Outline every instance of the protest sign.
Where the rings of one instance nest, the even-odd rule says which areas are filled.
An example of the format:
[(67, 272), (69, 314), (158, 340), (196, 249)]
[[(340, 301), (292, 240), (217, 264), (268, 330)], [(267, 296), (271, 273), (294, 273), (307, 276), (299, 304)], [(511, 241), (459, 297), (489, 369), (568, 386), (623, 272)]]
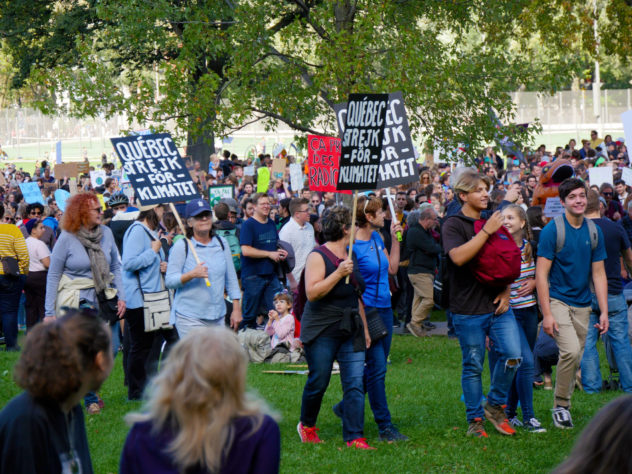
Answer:
[(54, 167), (54, 175), (57, 180), (63, 179), (65, 177), (69, 178), (74, 177), (76, 178), (79, 174), (78, 167), (78, 163), (69, 163), (63, 164), (56, 164)]
[[(388, 93), (388, 105), (386, 109), (384, 133), (381, 149), (377, 188), (384, 188), (419, 181), (419, 174), (404, 103), (402, 92)], [(341, 137), (345, 128), (344, 124), (347, 117), (347, 104), (337, 104), (334, 108), (336, 112), (339, 127), (341, 131)]]
[[(339, 165), (341, 146), (341, 141), (339, 138), (315, 135), (308, 135), (308, 186), (311, 191), (334, 192), (338, 192), (336, 188), (338, 180)], [(351, 191), (345, 191), (344, 194), (351, 194)]]
[(621, 120), (622, 120), (625, 138), (625, 143), (629, 151), (632, 144), (632, 110), (628, 110), (621, 115)]
[(91, 171), (90, 174), (90, 178), (93, 189), (94, 188), (106, 185), (105, 184), (105, 181), (107, 177), (105, 171), (101, 170), (99, 171)]
[(171, 137), (168, 133), (126, 137), (112, 138), (111, 141), (123, 165), (123, 169), (130, 181), (140, 201), (145, 205), (184, 201), (199, 198), (200, 195)]
[(388, 94), (350, 94), (348, 104), (344, 131), (341, 142), (341, 153), (337, 189), (344, 190), (377, 189), (379, 176), (378, 172), (380, 163), (388, 103)]
[(221, 199), (226, 198), (234, 198), (234, 185), (216, 185), (214, 186), (209, 186), (208, 190), (209, 192), (209, 202), (211, 207), (218, 203)]
[(55, 183), (43, 183), (43, 194), (47, 196), (48, 196), (54, 192), (57, 188), (57, 184)]
[(564, 214), (565, 211), (563, 206), (559, 197), (554, 197), (550, 198), (547, 198), (545, 206), (542, 214), (546, 217), (555, 217)]
[(105, 211), (107, 208), (105, 200), (103, 195), (101, 194), (96, 194), (98, 200), (101, 206), (103, 211)]
[(244, 176), (254, 176), (255, 174), (255, 169), (254, 165), (250, 165), (243, 168), (244, 172)]
[(590, 186), (594, 185), (599, 186), (604, 183), (613, 184), (613, 168), (609, 167), (594, 167), (588, 169), (589, 175)]
[(24, 199), (27, 204), (39, 203), (43, 205), (46, 204), (44, 200), (40, 189), (37, 182), (28, 182), (19, 184), (19, 187), (23, 195)]
[(57, 205), (62, 212), (65, 212), (66, 206), (66, 201), (70, 198), (71, 194), (67, 191), (60, 189), (59, 189), (55, 191), (54, 195)]
[(272, 167), (271, 169), (272, 179), (283, 179), (285, 170), (286, 162), (285, 158), (276, 158), (272, 160)]
[(289, 165), (290, 177), (290, 182), (292, 191), (298, 192), (302, 189), (304, 180), (303, 181), (303, 176), (302, 169), (301, 165), (297, 163), (293, 163)]
[(258, 174), (257, 179), (257, 193), (266, 193), (268, 190), (270, 179), (270, 170), (266, 167), (260, 167), (257, 171)]
[(81, 163), (76, 163), (78, 174), (83, 174), (88, 175), (90, 171), (90, 167), (89, 163), (85, 162), (79, 162)]
[(621, 179), (624, 181), (627, 186), (631, 186), (632, 184), (632, 169), (625, 167), (626, 168), (622, 168), (622, 175)]

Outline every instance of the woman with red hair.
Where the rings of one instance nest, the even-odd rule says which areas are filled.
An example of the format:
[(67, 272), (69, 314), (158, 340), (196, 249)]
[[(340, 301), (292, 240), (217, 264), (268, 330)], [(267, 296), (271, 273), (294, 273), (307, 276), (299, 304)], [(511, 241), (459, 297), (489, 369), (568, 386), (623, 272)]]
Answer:
[[(98, 308), (100, 299), (111, 299), (118, 295), (117, 316), (121, 319), (126, 309), (122, 280), (120, 258), (112, 232), (107, 226), (101, 225), (102, 208), (95, 194), (81, 193), (70, 198), (67, 202), (65, 212), (61, 222), (62, 232), (52, 252), (46, 287), (45, 312), (45, 321), (55, 318), (63, 307), (77, 308), (86, 306)], [(96, 394), (89, 393), (86, 397), (85, 402), (89, 414), (95, 414), (100, 412), (99, 400)], [(118, 338), (114, 337), (113, 347), (118, 347)]]

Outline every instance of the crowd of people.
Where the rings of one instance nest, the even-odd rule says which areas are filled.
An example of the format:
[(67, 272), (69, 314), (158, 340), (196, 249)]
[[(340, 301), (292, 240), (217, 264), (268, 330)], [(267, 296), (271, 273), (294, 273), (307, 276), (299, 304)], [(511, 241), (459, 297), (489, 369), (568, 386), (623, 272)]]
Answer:
[[(277, 471), (279, 463), (279, 428), (263, 404), (245, 400), (245, 366), (249, 354), (260, 354), (259, 362), (285, 353), (304, 358), (309, 368), (297, 428), (302, 443), (321, 443), (316, 422), (336, 362), (342, 382), (342, 399), (331, 408), (341, 422), (343, 442), (354, 449), (375, 450), (364, 435), (364, 405), (367, 394), (381, 442), (404, 442), (409, 438), (397, 428), (389, 409), (386, 375), (394, 330), (425, 338), (437, 326), (430, 319), (434, 308), (446, 310), (449, 337), (458, 339), (462, 355), (462, 386), (468, 436), (487, 438), (486, 419), (502, 435), (512, 436), (520, 429), (536, 434), (546, 431), (533, 404), (533, 387), (555, 389), (551, 409), (555, 428), (572, 429), (571, 400), (575, 386), (593, 394), (603, 389), (596, 340), (603, 337), (625, 393), (632, 393), (632, 355), (625, 288), (632, 271), (632, 193), (622, 174), (629, 161), (625, 144), (593, 133), (578, 150), (574, 140), (550, 153), (545, 147), (503, 159), (488, 147), (470, 168), (446, 163), (419, 167), (419, 181), (391, 189), (392, 204), (385, 190), (364, 192), (353, 206), (336, 193), (291, 188), (288, 169), (262, 193), (245, 169), (272, 166), (269, 154), (243, 162), (227, 151), (211, 157), (208, 171), (195, 162), (189, 163), (192, 176), (203, 197), (214, 184), (232, 184), (235, 194), (212, 205), (205, 197), (178, 206), (185, 222), (166, 205), (147, 205), (120, 191), (114, 166), (103, 165), (108, 176), (103, 186), (93, 188), (85, 175), (61, 211), (49, 185), (70, 190), (68, 177), (54, 176), (45, 161), (31, 175), (8, 165), (2, 171), (5, 185), (0, 188), (0, 309), (5, 350), (22, 352), (15, 379), (26, 392), (10, 402), (0, 414), (0, 448), (3, 471), (16, 462), (15, 472), (40, 472), (39, 463), (91, 472), (80, 399), (91, 417), (104, 409), (98, 390), (121, 351), (129, 401), (145, 398), (145, 411), (127, 417), (132, 426), (121, 457), (121, 472), (208, 472)], [(543, 207), (533, 203), (539, 181), (558, 160), (568, 160), (572, 172), (558, 186), (561, 209), (557, 216), (544, 216)], [(151, 298), (168, 295), (168, 317), (159, 324), (147, 321)], [(46, 204), (25, 203), (18, 184), (30, 181), (39, 182)], [(607, 166), (613, 169), (613, 182), (591, 186), (588, 169)], [(29, 416), (41, 439), (27, 444), (14, 434)], [(52, 382), (51, 363), (66, 371), (66, 387)], [(489, 360), (490, 388), (484, 396), (482, 380), (486, 352)], [(47, 456), (33, 456), (30, 450), (49, 437)], [(22, 310), (27, 335), (23, 349), (17, 345)], [(554, 384), (550, 366), (557, 365)]]

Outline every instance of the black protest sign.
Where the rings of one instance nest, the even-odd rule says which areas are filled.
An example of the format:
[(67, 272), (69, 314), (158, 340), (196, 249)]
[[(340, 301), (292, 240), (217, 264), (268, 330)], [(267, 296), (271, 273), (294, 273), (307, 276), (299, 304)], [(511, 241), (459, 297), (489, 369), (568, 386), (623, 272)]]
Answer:
[[(419, 175), (402, 93), (396, 92), (388, 94), (388, 105), (385, 120), (386, 124), (383, 138), (377, 188), (384, 188), (419, 181)], [(347, 104), (336, 104), (334, 108), (341, 136), (343, 135), (347, 112)]]
[(388, 101), (388, 94), (351, 94), (348, 100), (345, 127), (341, 140), (341, 154), (337, 188), (339, 190), (376, 189), (378, 181), (378, 174)]
[(113, 138), (111, 141), (123, 165), (123, 169), (130, 181), (139, 200), (145, 205), (184, 201), (199, 198), (200, 195), (169, 133), (158, 134)]

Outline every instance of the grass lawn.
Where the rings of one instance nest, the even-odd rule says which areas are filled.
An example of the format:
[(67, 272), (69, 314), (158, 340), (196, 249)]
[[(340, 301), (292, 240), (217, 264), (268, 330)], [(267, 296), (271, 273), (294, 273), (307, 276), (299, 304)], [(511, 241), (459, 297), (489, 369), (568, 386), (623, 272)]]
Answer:
[[(558, 430), (553, 427), (550, 415), (552, 391), (535, 390), (535, 412), (549, 432), (538, 434), (520, 432), (513, 438), (502, 437), (487, 423), (489, 438), (485, 440), (466, 438), (465, 406), (460, 400), (460, 353), (457, 341), (438, 336), (419, 340), (410, 336), (395, 336), (387, 379), (387, 392), (394, 423), (411, 438), (410, 442), (392, 445), (377, 442), (377, 429), (367, 402), (365, 432), (369, 442), (379, 448), (375, 452), (357, 452), (343, 446), (340, 422), (330, 409), (341, 397), (339, 377), (334, 376), (324, 399), (317, 426), (325, 443), (321, 445), (301, 445), (296, 430), (305, 375), (264, 375), (263, 370), (276, 369), (284, 366), (251, 365), (248, 374), (249, 387), (260, 394), (281, 415), (282, 451), (281, 472), (397, 472), (502, 472), (519, 473), (548, 472), (569, 453), (576, 438), (595, 413), (609, 401), (619, 396), (622, 392), (607, 392), (591, 396), (577, 391), (573, 397), (573, 420), (576, 426), (575, 430)], [(95, 473), (117, 473), (119, 457), (127, 432), (123, 417), (126, 413), (141, 408), (138, 402), (127, 402), (119, 353), (114, 370), (100, 392), (107, 406), (100, 415), (88, 417), (86, 423)], [(12, 368), (18, 355), (0, 352), (0, 407), (21, 391), (12, 381)], [(489, 385), (488, 370), (484, 378), (484, 387)]]

